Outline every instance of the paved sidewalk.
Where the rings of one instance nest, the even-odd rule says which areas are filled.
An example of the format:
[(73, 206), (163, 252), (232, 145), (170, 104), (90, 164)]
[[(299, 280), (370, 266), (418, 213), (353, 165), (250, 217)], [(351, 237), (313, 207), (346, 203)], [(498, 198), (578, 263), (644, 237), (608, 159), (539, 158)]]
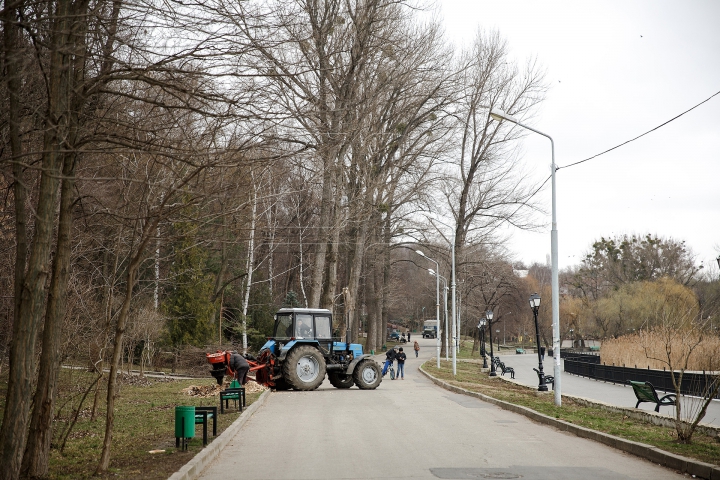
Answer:
[[(561, 362), (562, 382), (562, 393), (599, 401), (618, 406), (627, 407), (634, 407), (637, 400), (631, 387), (599, 381), (566, 373)], [(538, 367), (537, 354), (508, 354), (499, 356), (507, 366), (512, 366), (515, 370), (515, 379), (520, 383), (531, 386), (538, 386), (538, 376), (532, 369)], [(711, 425), (720, 426), (720, 400), (713, 400), (709, 406), (705, 418), (700, 422)], [(553, 375), (553, 367), (552, 358), (546, 357), (542, 367), (546, 375)], [(662, 415), (674, 416), (674, 406), (663, 406), (659, 409)], [(641, 403), (639, 408), (644, 410), (653, 411), (656, 406), (649, 403)], [(697, 403), (697, 399), (685, 398), (685, 402)]]

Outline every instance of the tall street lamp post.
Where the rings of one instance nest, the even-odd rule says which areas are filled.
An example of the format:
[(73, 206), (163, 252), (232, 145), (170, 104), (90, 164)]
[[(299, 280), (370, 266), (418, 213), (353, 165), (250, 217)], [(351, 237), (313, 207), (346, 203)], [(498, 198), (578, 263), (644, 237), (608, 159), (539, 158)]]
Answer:
[(443, 281), (444, 313), (444, 320), (445, 318), (444, 326), (445, 333), (444, 331), (446, 354), (446, 361), (449, 361), (448, 354), (448, 345), (449, 341), (448, 334), (448, 297), (447, 293), (448, 289), (447, 283), (447, 279), (441, 275), (440, 275), (432, 269), (428, 269), (429, 273), (434, 276), (438, 276)]
[(497, 376), (495, 368), (493, 348), (492, 331), (492, 325), (493, 313), (491, 309), (486, 312), (486, 318), (488, 323), (488, 327), (490, 334), (490, 350), (491, 348), (490, 357), (491, 361), (490, 370), (489, 376)]
[(484, 319), (480, 319), (478, 326), (478, 328), (480, 331), (481, 344), (480, 345), (480, 353), (483, 360), (483, 364), (482, 368), (488, 368), (486, 355), (485, 342), (485, 327), (488, 322)]
[(550, 136), (533, 128), (523, 124), (516, 118), (507, 114), (503, 110), (492, 108), (489, 115), (494, 119), (498, 121), (506, 120), (516, 124), (521, 127), (546, 137), (551, 141), (551, 153), (552, 157), (551, 170), (552, 210), (551, 239), (551, 275), (552, 307), (554, 374), (554, 402), (556, 406), (561, 406), (561, 380), (560, 355), (559, 299), (558, 260), (558, 239), (556, 209), (556, 168), (554, 156), (554, 141)]
[[(440, 369), (440, 359), (441, 343), (440, 334), (441, 330), (440, 319), (440, 312), (439, 289), (440, 278), (436, 275), (436, 309), (437, 329), (436, 336), (437, 364), (437, 368)], [(436, 261), (428, 257), (420, 250), (416, 250), (416, 253), (425, 258), (431, 261), (436, 264), (437, 271), (439, 271), (439, 263)]]
[(538, 391), (547, 391), (548, 389), (545, 383), (545, 375), (544, 375), (542, 359), (540, 349), (540, 339), (538, 323), (538, 313), (541, 297), (537, 293), (533, 293), (530, 297), (530, 305), (534, 315), (536, 334), (536, 340), (539, 369), (539, 384)]

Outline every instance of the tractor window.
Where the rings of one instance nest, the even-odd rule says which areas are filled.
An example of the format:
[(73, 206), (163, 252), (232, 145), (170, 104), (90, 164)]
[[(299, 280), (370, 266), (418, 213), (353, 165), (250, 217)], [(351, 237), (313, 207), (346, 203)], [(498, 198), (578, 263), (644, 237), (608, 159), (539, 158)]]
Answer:
[(295, 330), (296, 334), (295, 337), (308, 338), (313, 338), (313, 332), (312, 315), (308, 314), (296, 314), (296, 326)]
[(277, 320), (275, 333), (275, 337), (280, 338), (288, 338), (292, 337), (292, 316), (289, 314), (284, 314), (280, 315), (277, 315)]
[(329, 317), (325, 316), (316, 316), (315, 320), (316, 338), (321, 339), (330, 339), (332, 335), (331, 334), (331, 322)]

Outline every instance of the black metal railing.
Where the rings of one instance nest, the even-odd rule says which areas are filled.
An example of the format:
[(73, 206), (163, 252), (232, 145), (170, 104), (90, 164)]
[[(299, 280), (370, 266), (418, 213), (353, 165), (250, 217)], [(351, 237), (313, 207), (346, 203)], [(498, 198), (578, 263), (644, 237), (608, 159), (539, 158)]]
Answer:
[[(630, 381), (648, 381), (658, 390), (675, 393), (675, 389), (670, 371), (637, 368), (600, 364), (598, 359), (598, 363), (588, 362), (585, 358), (579, 359), (565, 357), (564, 372), (613, 383), (626, 384)], [(718, 379), (717, 375), (711, 375), (703, 373), (694, 373), (684, 372), (679, 393), (686, 395), (703, 396)], [(675, 372), (675, 378), (679, 380), (679, 372)], [(720, 399), (720, 391), (716, 397)]]
[(567, 352), (561, 351), (561, 358), (577, 361), (589, 363), (597, 364), (601, 363), (601, 358), (599, 354), (595, 353), (587, 353)]

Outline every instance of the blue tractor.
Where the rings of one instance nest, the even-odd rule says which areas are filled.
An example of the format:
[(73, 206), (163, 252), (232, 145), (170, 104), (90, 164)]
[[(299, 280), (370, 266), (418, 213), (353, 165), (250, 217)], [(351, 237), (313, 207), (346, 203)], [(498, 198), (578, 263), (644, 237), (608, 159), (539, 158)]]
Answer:
[(369, 356), (363, 354), (362, 345), (343, 342), (333, 337), (332, 322), (332, 313), (326, 309), (282, 308), (275, 315), (274, 335), (262, 347), (256, 360), (250, 362), (251, 371), (255, 371), (257, 382), (279, 390), (293, 389), (306, 391), (318, 388), (327, 374), (330, 383), (337, 388), (349, 388), (356, 384), (360, 389), (376, 389), (382, 380), (380, 366)]

